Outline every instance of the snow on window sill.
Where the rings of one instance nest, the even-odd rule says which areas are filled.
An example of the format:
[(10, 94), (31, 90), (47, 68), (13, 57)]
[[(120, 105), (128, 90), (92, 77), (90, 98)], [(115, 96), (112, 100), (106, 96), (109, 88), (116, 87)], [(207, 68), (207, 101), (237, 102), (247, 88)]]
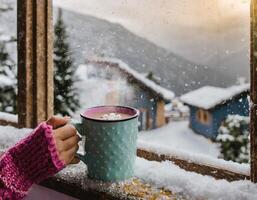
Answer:
[(82, 163), (75, 165), (70, 165), (64, 169), (55, 176), (43, 182), (42, 185), (80, 199), (160, 199), (241, 199), (257, 199), (257, 185), (248, 180), (231, 182), (224, 180), (217, 180), (209, 176), (205, 176), (192, 172), (185, 171), (169, 161), (159, 162), (146, 160), (142, 158), (137, 158), (135, 165), (135, 178), (123, 182), (113, 183), (106, 183), (90, 180), (87, 177), (87, 167)]
[(18, 127), (18, 116), (16, 115), (3, 112), (0, 112), (0, 125), (8, 125), (16, 127)]
[(105, 182), (91, 180), (87, 178), (87, 170), (86, 165), (80, 163), (76, 165), (72, 165), (68, 166), (60, 172), (54, 177), (47, 179), (40, 184), (56, 191), (61, 192), (76, 198), (83, 199), (129, 199), (133, 200), (138, 199), (153, 199), (151, 198), (160, 199), (184, 199), (181, 194), (176, 194), (167, 189), (162, 188), (164, 187), (158, 188), (157, 186), (147, 183), (136, 177), (125, 181), (114, 183), (103, 183)]
[[(201, 199), (207, 199), (210, 193), (214, 199), (218, 199), (224, 197), (223, 199), (231, 199), (231, 195), (235, 195), (239, 197), (247, 197), (243, 199), (257, 199), (256, 192), (257, 186), (249, 181), (245, 180), (235, 181), (231, 183), (226, 180), (217, 180), (212, 177), (186, 171), (175, 165), (176, 162), (164, 161), (170, 159), (165, 155), (160, 155), (156, 154), (154, 159), (150, 158), (146, 160), (142, 158), (137, 158), (135, 166), (135, 178), (124, 182), (116, 183), (103, 183), (94, 181), (87, 179), (87, 167), (82, 163), (75, 165), (70, 165), (64, 169), (55, 176), (44, 181), (42, 185), (77, 198), (94, 199), (146, 199), (158, 195), (160, 197), (165, 196), (169, 199), (186, 194)], [(19, 129), (8, 126), (0, 126), (0, 149), (4, 150), (18, 141), (29, 133), (32, 129)], [(147, 155), (139, 155), (146, 158), (151, 152), (146, 151)], [(215, 192), (210, 185), (215, 186)], [(191, 165), (188, 159), (186, 164)], [(151, 161), (148, 160), (156, 160), (161, 162)], [(226, 191), (234, 191), (230, 193)], [(203, 166), (197, 166), (200, 168)]]
[[(250, 179), (250, 165), (243, 163), (242, 164), (230, 161), (225, 161), (225, 160), (212, 157), (203, 154), (186, 152), (175, 149), (173, 149), (148, 142), (140, 140), (137, 142), (138, 154), (139, 157), (143, 157), (149, 160), (161, 161), (168, 160), (172, 161), (181, 167), (189, 171), (194, 171), (205, 175), (209, 175), (219, 179), (226, 179), (231, 181), (236, 180), (246, 179)], [(216, 170), (221, 171), (228, 175), (224, 176), (224, 174), (215, 173)]]

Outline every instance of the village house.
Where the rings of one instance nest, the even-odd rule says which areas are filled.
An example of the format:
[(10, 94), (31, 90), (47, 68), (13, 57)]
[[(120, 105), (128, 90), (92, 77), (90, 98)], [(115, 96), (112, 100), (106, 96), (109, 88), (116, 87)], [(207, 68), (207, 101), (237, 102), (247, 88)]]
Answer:
[(105, 92), (105, 98), (104, 105), (122, 105), (131, 106), (136, 108), (140, 111), (139, 122), (139, 130), (148, 130), (157, 128), (162, 126), (166, 124), (165, 115), (165, 104), (170, 102), (174, 97), (174, 93), (162, 87), (154, 82), (150, 80), (143, 74), (141, 74), (128, 66), (128, 65), (120, 60), (111, 58), (94, 58), (96, 59), (87, 60), (86, 64), (78, 67), (81, 68), (87, 68), (85, 76), (89, 79), (99, 78), (106, 81), (107, 86)]
[(197, 133), (205, 136), (212, 139), (216, 138), (218, 134), (218, 130), (222, 123), (228, 115), (234, 115), (249, 116), (249, 105), (248, 98), (250, 86), (249, 84), (243, 84), (241, 85), (237, 85), (230, 87), (226, 88), (222, 88), (210, 86), (205, 86), (181, 96), (180, 98), (184, 103), (190, 107), (190, 113), (189, 124), (192, 130)]

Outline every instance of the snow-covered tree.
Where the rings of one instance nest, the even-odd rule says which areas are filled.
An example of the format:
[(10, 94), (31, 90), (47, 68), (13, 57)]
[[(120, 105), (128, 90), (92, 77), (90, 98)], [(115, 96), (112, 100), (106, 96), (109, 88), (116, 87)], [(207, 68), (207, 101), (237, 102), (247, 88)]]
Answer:
[(250, 149), (249, 134), (249, 117), (242, 116), (236, 115), (229, 115), (222, 126), (221, 126), (219, 130), (219, 134), (217, 138), (217, 142), (220, 144), (221, 152), (221, 157), (225, 159), (226, 160), (230, 160), (241, 163), (245, 163), (249, 162)]
[(79, 107), (79, 97), (78, 92), (74, 84), (76, 80), (75, 73), (76, 69), (73, 64), (73, 60), (71, 57), (71, 53), (69, 45), (67, 40), (68, 38), (66, 31), (66, 27), (63, 20), (62, 16), (62, 12), (60, 9), (59, 11), (56, 23), (54, 27), (55, 36), (54, 45), (54, 73), (55, 71), (54, 80), (55, 85), (54, 90), (54, 108), (56, 114), (67, 115), (72, 115)]
[[(16, 65), (12, 59), (11, 59), (6, 47), (9, 43), (14, 41), (13, 38), (7, 35), (2, 32), (0, 32), (0, 111), (4, 112), (15, 113), (16, 111), (16, 102), (17, 88), (16, 69)], [(4, 10), (5, 9), (0, 9), (0, 15), (4, 13), (1, 13), (9, 10), (8, 9)]]

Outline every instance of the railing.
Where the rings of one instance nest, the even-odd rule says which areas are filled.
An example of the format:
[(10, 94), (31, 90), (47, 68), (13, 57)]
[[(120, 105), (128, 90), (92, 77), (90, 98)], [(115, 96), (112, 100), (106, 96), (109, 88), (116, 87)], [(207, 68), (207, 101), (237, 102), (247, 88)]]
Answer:
[(17, 115), (10, 114), (2, 112), (0, 112), (0, 125), (2, 125), (7, 126), (7, 125), (11, 126), (18, 127), (18, 119)]

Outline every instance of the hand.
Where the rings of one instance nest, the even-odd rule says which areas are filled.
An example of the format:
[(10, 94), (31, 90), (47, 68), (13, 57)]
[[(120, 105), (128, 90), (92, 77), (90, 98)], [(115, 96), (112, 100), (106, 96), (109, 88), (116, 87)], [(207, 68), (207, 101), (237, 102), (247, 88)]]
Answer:
[(75, 128), (75, 127), (68, 123), (70, 119), (69, 117), (62, 117), (52, 116), (47, 122), (47, 124), (51, 125), (53, 128), (53, 137), (55, 141), (57, 150), (59, 157), (60, 160), (64, 161), (65, 165), (71, 164), (75, 164), (79, 162), (79, 160), (75, 155), (79, 147), (78, 143), (79, 141), (79, 136), (75, 133), (77, 132)]

